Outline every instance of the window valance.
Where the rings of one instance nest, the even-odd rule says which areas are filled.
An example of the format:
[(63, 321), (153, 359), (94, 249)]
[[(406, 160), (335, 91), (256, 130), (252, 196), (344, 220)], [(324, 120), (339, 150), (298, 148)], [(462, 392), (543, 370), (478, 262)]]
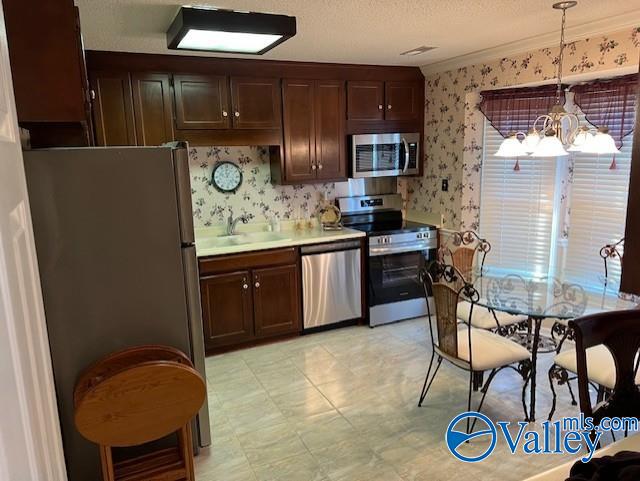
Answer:
[(574, 93), (574, 101), (585, 115), (587, 121), (595, 127), (607, 127), (618, 148), (622, 146), (622, 139), (633, 131), (635, 120), (636, 101), (638, 92), (638, 74), (632, 74), (608, 80), (601, 80), (573, 86), (570, 91)]
[[(557, 85), (545, 85), (540, 87), (522, 88), (482, 91), (480, 109), (491, 124), (503, 137), (507, 137), (510, 132), (527, 132), (532, 126), (537, 117), (547, 114), (557, 102)], [(564, 105), (564, 88), (559, 102)]]

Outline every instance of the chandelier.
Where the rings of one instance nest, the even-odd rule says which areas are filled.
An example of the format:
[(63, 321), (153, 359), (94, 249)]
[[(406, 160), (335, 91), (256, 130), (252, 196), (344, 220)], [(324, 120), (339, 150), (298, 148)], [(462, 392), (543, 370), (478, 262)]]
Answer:
[(557, 77), (556, 103), (548, 114), (542, 115), (537, 118), (528, 132), (512, 132), (504, 139), (495, 155), (499, 157), (519, 157), (529, 155), (533, 157), (552, 157), (567, 156), (571, 152), (579, 152), (593, 154), (613, 154), (620, 153), (606, 127), (601, 127), (596, 130), (585, 127), (580, 127), (578, 117), (573, 113), (567, 112), (561, 103), (562, 93), (562, 72), (565, 44), (565, 34), (566, 10), (577, 5), (577, 1), (563, 1), (551, 5), (555, 9), (562, 10), (562, 17), (559, 54), (558, 58)]

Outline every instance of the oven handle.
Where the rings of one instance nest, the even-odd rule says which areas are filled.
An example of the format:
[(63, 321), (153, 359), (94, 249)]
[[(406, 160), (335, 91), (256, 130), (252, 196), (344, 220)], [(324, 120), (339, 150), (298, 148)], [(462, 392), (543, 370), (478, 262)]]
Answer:
[(403, 171), (403, 173), (406, 173), (408, 169), (409, 163), (410, 158), (409, 147), (408, 143), (404, 137), (403, 136), (402, 141), (404, 145), (405, 153), (405, 161)]
[(369, 246), (369, 256), (377, 256), (401, 253), (410, 252), (418, 252), (431, 249), (435, 247), (429, 242), (411, 242), (413, 243), (398, 244), (392, 247), (384, 246)]

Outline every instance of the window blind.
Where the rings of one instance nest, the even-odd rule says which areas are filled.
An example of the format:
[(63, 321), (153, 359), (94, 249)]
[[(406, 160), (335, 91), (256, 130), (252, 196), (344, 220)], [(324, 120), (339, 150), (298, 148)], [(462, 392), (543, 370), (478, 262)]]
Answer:
[(554, 204), (554, 195), (556, 180), (556, 159), (543, 159), (527, 157), (519, 158), (520, 171), (512, 170), (517, 159), (501, 158), (494, 155), (503, 139), (502, 135), (493, 127), (489, 121), (485, 120), (481, 188), (481, 202), (479, 231), (493, 246), (486, 260), (486, 265), (501, 271), (527, 273), (544, 276), (549, 272), (550, 252), (551, 253)]
[[(624, 237), (633, 134), (629, 134), (623, 140), (620, 154), (615, 155), (616, 169), (609, 169), (612, 159), (611, 155), (600, 156), (576, 153), (574, 159), (573, 183), (571, 188), (569, 237), (565, 265), (565, 278), (584, 286), (595, 288), (602, 287), (604, 276), (604, 263), (598, 252), (604, 245), (616, 242)], [(619, 287), (621, 266), (619, 259), (608, 262), (609, 277), (608, 282)]]

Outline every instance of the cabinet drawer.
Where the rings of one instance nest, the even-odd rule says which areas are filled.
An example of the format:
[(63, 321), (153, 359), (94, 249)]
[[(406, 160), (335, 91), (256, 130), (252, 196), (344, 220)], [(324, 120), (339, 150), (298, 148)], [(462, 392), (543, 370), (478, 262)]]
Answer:
[(288, 248), (260, 251), (219, 256), (204, 258), (199, 259), (199, 269), (201, 277), (208, 274), (233, 271), (289, 264), (295, 264), (297, 261), (297, 252), (295, 247)]

